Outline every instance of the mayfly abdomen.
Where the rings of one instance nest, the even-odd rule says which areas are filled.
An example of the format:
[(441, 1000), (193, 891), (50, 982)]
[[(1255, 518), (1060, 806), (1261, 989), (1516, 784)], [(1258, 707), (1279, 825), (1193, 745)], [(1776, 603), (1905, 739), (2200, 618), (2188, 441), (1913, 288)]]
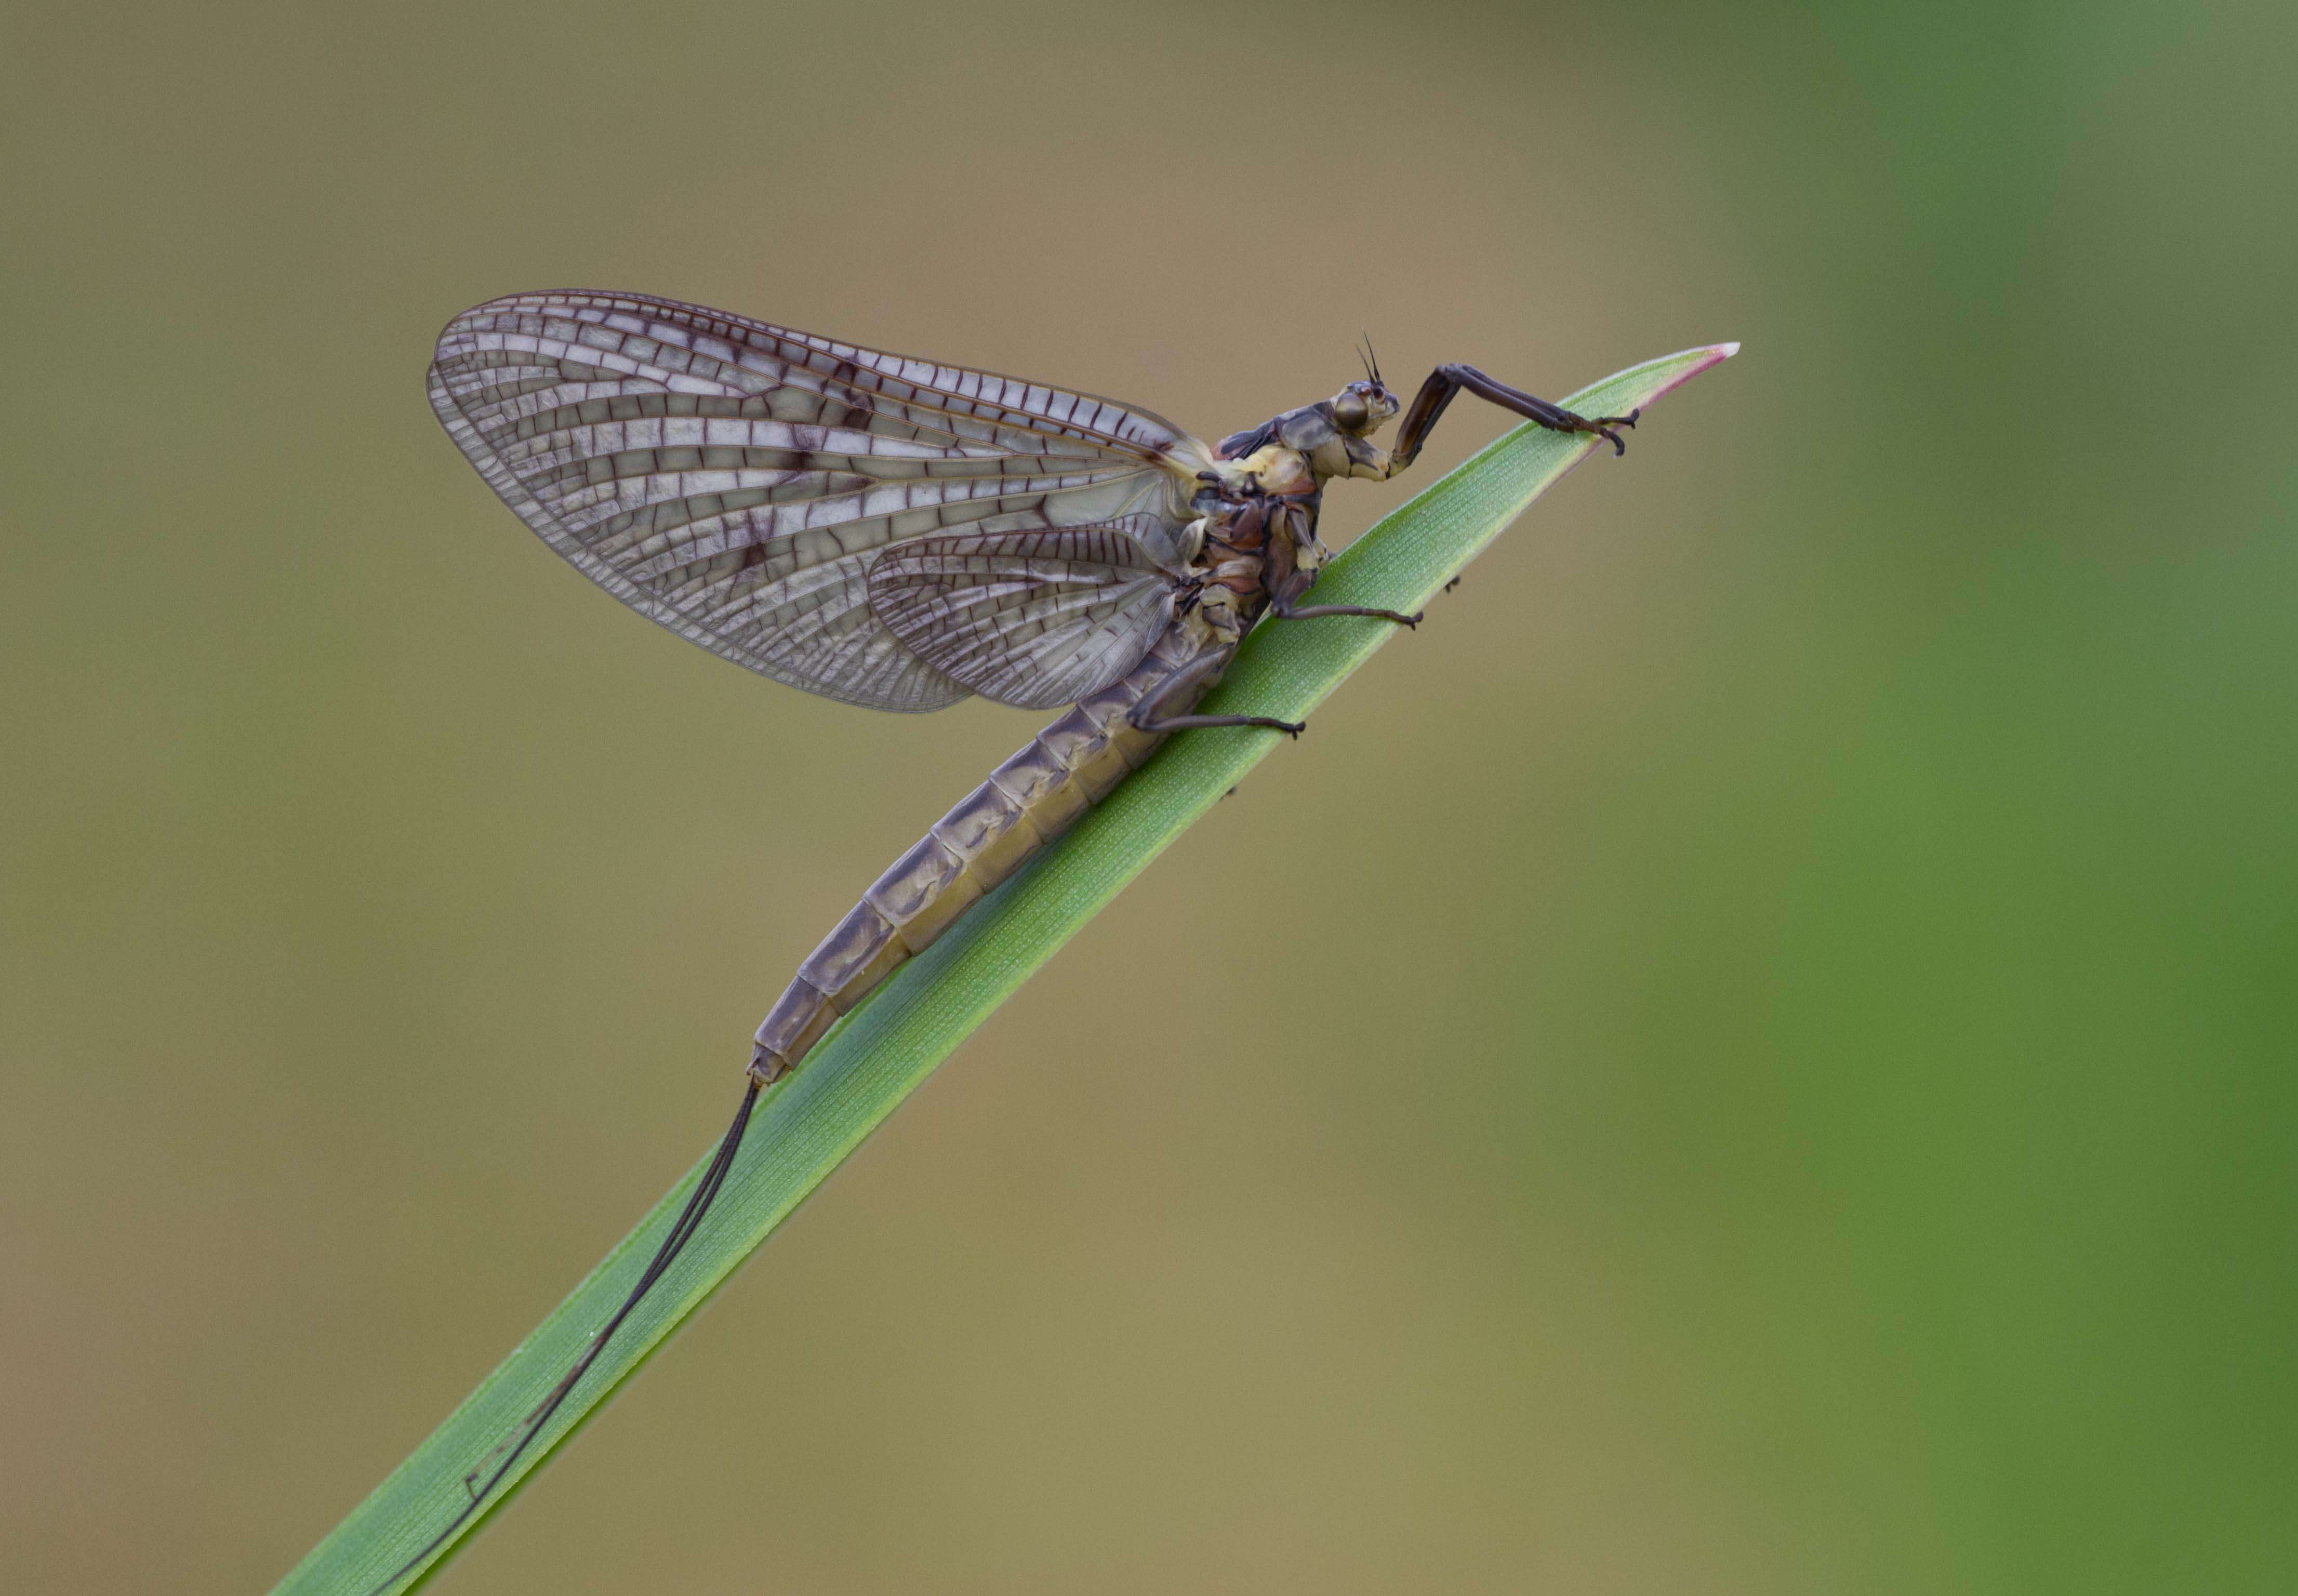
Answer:
[[(950, 811), (891, 866), (805, 961), (756, 1034), (751, 1071), (769, 1082), (792, 1068), (831, 1026), (907, 958), (923, 950), (976, 901), (1000, 884), (1040, 848), (1055, 839), (1150, 757), (1167, 734), (1136, 728), (1126, 713), (1194, 658), (1195, 645), (1173, 625), (1129, 674), (1060, 715)], [(1207, 677), (1186, 703), (1170, 699), (1158, 707), (1168, 713), (1185, 712), (1217, 677)]]

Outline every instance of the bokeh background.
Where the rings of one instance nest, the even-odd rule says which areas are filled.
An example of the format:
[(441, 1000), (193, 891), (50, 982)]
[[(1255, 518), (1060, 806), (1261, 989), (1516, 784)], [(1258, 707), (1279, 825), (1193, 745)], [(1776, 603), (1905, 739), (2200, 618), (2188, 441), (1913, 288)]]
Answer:
[[(1212, 434), (1333, 390), (1364, 327), (1399, 381), (1458, 358), (1548, 393), (1687, 343), (1738, 337), (1747, 352), (1660, 408), (1624, 460), (1583, 470), (1000, 1013), (442, 1579), (456, 1592), (2267, 1592), (2296, 1581), (2298, 857), (2298, 475), (2293, 475), (2298, 12), (2269, 3), (1568, 6), (133, 5), (46, 0), (7, 9), (0, 669), (0, 1534), (12, 1590), (248, 1592), (275, 1580), (460, 1399), (718, 1133), (761, 1008), (856, 891), (1034, 723), (981, 705), (922, 720), (854, 712), (755, 680), (619, 610), (520, 530), (437, 432), (420, 381), (436, 327), (467, 303), (521, 287), (628, 285), (1127, 397)], [(1415, 476), (1426, 483), (1503, 424), (1464, 400)], [(1327, 535), (1350, 536), (1410, 484), (1335, 490)]]

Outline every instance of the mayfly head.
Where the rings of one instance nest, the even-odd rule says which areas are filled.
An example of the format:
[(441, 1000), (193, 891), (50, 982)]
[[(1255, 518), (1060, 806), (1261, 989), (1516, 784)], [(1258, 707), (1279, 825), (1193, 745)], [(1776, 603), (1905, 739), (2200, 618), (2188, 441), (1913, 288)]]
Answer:
[(1368, 437), (1397, 414), (1401, 407), (1395, 397), (1376, 378), (1353, 382), (1325, 403), (1334, 424), (1343, 432), (1355, 437)]
[(1401, 406), (1385, 386), (1368, 335), (1360, 332), (1361, 343), (1358, 351), (1365, 379), (1352, 384), (1326, 404), (1334, 423), (1343, 432), (1356, 437), (1368, 437), (1398, 412)]

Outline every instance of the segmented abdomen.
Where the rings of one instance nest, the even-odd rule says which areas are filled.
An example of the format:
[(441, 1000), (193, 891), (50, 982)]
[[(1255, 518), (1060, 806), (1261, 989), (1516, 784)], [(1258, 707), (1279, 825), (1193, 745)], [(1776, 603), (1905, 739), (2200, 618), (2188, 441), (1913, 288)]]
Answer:
[[(830, 1028), (905, 959), (923, 950), (974, 903), (1013, 873), (1034, 851), (1059, 836), (1152, 754), (1164, 736), (1136, 729), (1125, 714), (1195, 656), (1178, 625), (1169, 628), (1134, 670), (1112, 686), (1078, 702), (999, 767), (887, 871), (806, 960), (756, 1031), (750, 1070), (767, 1082), (792, 1069)], [(1164, 715), (1186, 714), (1194, 699), (1160, 705)]]

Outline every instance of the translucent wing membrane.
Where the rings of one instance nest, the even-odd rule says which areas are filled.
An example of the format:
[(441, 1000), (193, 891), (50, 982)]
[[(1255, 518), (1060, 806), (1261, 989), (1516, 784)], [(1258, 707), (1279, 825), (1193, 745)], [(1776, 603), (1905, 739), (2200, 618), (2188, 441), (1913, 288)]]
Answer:
[(442, 335), (429, 378), (433, 403), (450, 435), (503, 500), (558, 552), (632, 608), (716, 653), (770, 677), (847, 702), (897, 711), (939, 709), (974, 690), (907, 648), (871, 605), (870, 566), (889, 545), (951, 532), (1029, 533), (1120, 520), (1153, 550), (1171, 548), (1204, 447), (1150, 412), (1063, 389), (871, 351), (696, 307), (637, 295), (566, 291), (497, 299), (457, 317)]
[(1161, 525), (1141, 517), (1098, 525), (1041, 532), (946, 534), (921, 539), (888, 550), (870, 571), (871, 604), (903, 647), (962, 688), (1013, 707), (1042, 710), (1074, 701), (1111, 685), (1137, 664), (1171, 618), (1178, 588), (1151, 543)]

